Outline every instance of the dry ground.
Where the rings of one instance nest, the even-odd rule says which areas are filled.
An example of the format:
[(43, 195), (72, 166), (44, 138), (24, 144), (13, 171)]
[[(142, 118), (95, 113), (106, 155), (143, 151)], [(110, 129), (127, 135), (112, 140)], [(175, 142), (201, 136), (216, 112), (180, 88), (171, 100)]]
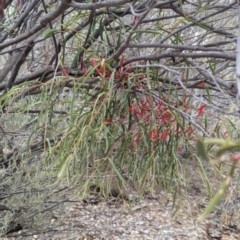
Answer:
[[(208, 219), (202, 222), (197, 220), (209, 200), (206, 193), (206, 189), (202, 185), (196, 174), (194, 174), (194, 168), (189, 169), (190, 183), (186, 191), (182, 193), (175, 203), (170, 195), (163, 191), (159, 191), (153, 195), (146, 195), (141, 199), (130, 203), (126, 198), (136, 196), (134, 192), (126, 192), (125, 198), (117, 197), (110, 197), (107, 199), (100, 198), (96, 194), (92, 194), (89, 198), (82, 201), (77, 201), (65, 204), (63, 209), (54, 211), (50, 226), (48, 223), (39, 235), (27, 229), (15, 233), (4, 239), (53, 239), (51, 240), (64, 239), (81, 240), (85, 239), (90, 240), (94, 239), (111, 240), (119, 239), (123, 240), (140, 239), (178, 240), (216, 239), (229, 240), (240, 239), (240, 204), (239, 189), (237, 186), (237, 174), (234, 182), (227, 193), (225, 197)], [(217, 178), (213, 174), (212, 181)]]

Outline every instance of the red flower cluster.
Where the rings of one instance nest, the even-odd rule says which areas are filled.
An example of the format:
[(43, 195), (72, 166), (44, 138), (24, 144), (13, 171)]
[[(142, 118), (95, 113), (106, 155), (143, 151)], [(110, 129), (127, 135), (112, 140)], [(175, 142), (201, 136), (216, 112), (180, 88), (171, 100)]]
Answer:
[[(188, 138), (193, 134), (194, 128), (190, 125), (183, 128), (181, 127), (177, 129), (176, 128), (178, 120), (176, 119), (176, 115), (174, 111), (161, 102), (160, 103), (156, 100), (152, 100), (149, 96), (145, 95), (140, 99), (134, 101), (129, 107), (129, 113), (135, 116), (141, 124), (145, 124), (146, 127), (151, 126), (151, 122), (155, 124), (151, 127), (150, 127), (148, 136), (149, 140), (154, 141), (162, 141), (167, 140), (171, 133), (175, 136), (179, 136), (185, 134)], [(188, 111), (193, 108), (187, 103), (188, 97), (183, 95), (183, 100), (174, 105), (180, 108), (181, 106), (183, 113)], [(137, 135), (139, 132), (135, 130), (136, 136), (133, 139), (132, 145), (135, 150), (138, 143), (142, 138), (142, 136)], [(203, 105), (197, 108), (197, 118), (203, 115), (205, 108), (206, 110), (206, 105)]]

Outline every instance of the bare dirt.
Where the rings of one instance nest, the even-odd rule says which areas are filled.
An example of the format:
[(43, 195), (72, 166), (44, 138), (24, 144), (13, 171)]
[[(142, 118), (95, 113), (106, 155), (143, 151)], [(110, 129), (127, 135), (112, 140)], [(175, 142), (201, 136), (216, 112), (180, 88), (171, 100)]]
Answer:
[(125, 240), (136, 239), (183, 240), (189, 240), (216, 239), (229, 240), (240, 239), (240, 200), (236, 183), (232, 184), (224, 198), (207, 220), (199, 222), (198, 218), (206, 206), (209, 200), (206, 191), (200, 183), (192, 178), (192, 182), (189, 185), (188, 189), (179, 196), (175, 204), (171, 194), (167, 194), (163, 191), (153, 194), (145, 194), (142, 199), (131, 201), (127, 200), (127, 194), (130, 199), (135, 193), (126, 192), (124, 197), (117, 194), (117, 190), (113, 188), (113, 192), (116, 196), (104, 199), (96, 194), (92, 194), (89, 198), (79, 201), (69, 202), (64, 204), (64, 208), (55, 211), (50, 225), (48, 223), (41, 233), (26, 229), (13, 233), (2, 239), (74, 239), (79, 240), (106, 239), (104, 240), (117, 239)]

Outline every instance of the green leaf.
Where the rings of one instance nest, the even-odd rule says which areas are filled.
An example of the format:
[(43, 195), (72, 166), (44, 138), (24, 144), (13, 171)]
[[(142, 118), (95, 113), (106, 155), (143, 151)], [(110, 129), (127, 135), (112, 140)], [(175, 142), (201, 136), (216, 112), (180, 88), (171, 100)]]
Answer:
[(235, 162), (232, 166), (230, 171), (228, 175), (218, 191), (215, 195), (211, 200), (209, 204), (206, 208), (203, 213), (198, 219), (201, 221), (207, 218), (210, 213), (212, 212), (215, 207), (219, 202), (225, 193), (229, 186), (231, 182), (233, 174), (234, 174), (235, 166), (236, 168), (236, 164)]
[(48, 38), (52, 36), (54, 34), (60, 31), (57, 29), (48, 29), (43, 32), (43, 36), (44, 38)]
[(225, 153), (231, 151), (233, 151), (240, 150), (240, 144), (233, 144), (235, 145), (230, 145), (223, 147), (220, 148), (216, 153), (216, 157), (220, 157), (221, 156)]
[(202, 140), (198, 140), (196, 143), (196, 147), (197, 155), (202, 158), (208, 161), (209, 161), (209, 158), (204, 144)]

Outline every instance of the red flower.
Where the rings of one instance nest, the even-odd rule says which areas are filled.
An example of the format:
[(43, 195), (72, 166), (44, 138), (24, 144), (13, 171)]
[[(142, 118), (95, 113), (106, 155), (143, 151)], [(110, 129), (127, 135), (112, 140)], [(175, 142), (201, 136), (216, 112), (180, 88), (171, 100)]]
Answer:
[(197, 117), (201, 116), (202, 115), (204, 110), (205, 110), (206, 106), (207, 105), (204, 105), (200, 106), (197, 110), (198, 112)]
[(97, 65), (96, 59), (95, 58), (91, 58), (90, 60), (93, 66), (96, 67)]
[(97, 68), (98, 65), (95, 58), (91, 58), (90, 60), (92, 64), (96, 69), (96, 72), (101, 76), (105, 76), (105, 64), (103, 63), (105, 63), (104, 59), (101, 60), (101, 64), (99, 68)]
[(184, 94), (183, 103), (186, 103), (187, 99), (189, 96), (186, 94)]
[(189, 126), (186, 130), (187, 134), (190, 135), (192, 134), (194, 130), (193, 130), (192, 126)]
[(228, 133), (227, 131), (222, 134), (223, 138), (227, 138), (229, 134)]
[(81, 69), (85, 75), (86, 73), (87, 75), (87, 67), (84, 61), (82, 59), (81, 61)]
[(169, 119), (170, 115), (169, 111), (168, 110), (166, 111), (162, 114), (161, 121), (161, 123), (164, 123)]
[(163, 103), (159, 103), (157, 107), (158, 109), (158, 111), (162, 111), (164, 108), (164, 104)]
[(133, 149), (136, 149), (137, 147), (137, 143), (141, 140), (142, 136), (141, 135), (137, 135), (139, 136), (134, 137), (132, 144)]
[(143, 114), (141, 110), (135, 109), (134, 110), (134, 114), (139, 118), (143, 117)]
[(176, 130), (175, 131), (175, 135), (178, 136), (182, 134), (182, 130), (180, 129)]
[(112, 72), (110, 71), (108, 71), (106, 75), (106, 79), (108, 79), (109, 80), (112, 75)]
[(144, 102), (143, 100), (139, 100), (138, 105), (139, 103), (139, 107), (141, 108), (141, 110), (145, 111), (149, 111), (150, 110), (150, 106), (149, 106), (148, 102)]
[(64, 76), (68, 76), (67, 70), (62, 66), (60, 66), (61, 71)]
[(169, 135), (170, 129), (167, 129), (163, 134), (159, 136), (160, 141), (161, 140), (165, 140)]
[(105, 118), (105, 124), (112, 124), (112, 120), (109, 118)]
[(132, 26), (134, 26), (139, 18), (139, 17), (134, 16), (132, 24)]
[(121, 56), (120, 59), (119, 65), (122, 67), (125, 60), (125, 56)]
[(105, 65), (102, 65), (102, 67), (101, 65), (99, 71), (97, 68), (97, 70), (101, 76), (105, 76)]
[(149, 139), (154, 141), (158, 139), (157, 127), (155, 125), (151, 130), (149, 134)]
[(132, 103), (129, 107), (129, 112), (134, 112), (135, 107), (134, 106)]
[(147, 116), (146, 118), (146, 122), (151, 122), (152, 120), (152, 116)]
[(204, 81), (202, 82), (200, 82), (197, 86), (201, 87), (205, 86), (206, 82)]
[(235, 154), (231, 156), (231, 160), (235, 161), (236, 162), (240, 161), (240, 154)]

